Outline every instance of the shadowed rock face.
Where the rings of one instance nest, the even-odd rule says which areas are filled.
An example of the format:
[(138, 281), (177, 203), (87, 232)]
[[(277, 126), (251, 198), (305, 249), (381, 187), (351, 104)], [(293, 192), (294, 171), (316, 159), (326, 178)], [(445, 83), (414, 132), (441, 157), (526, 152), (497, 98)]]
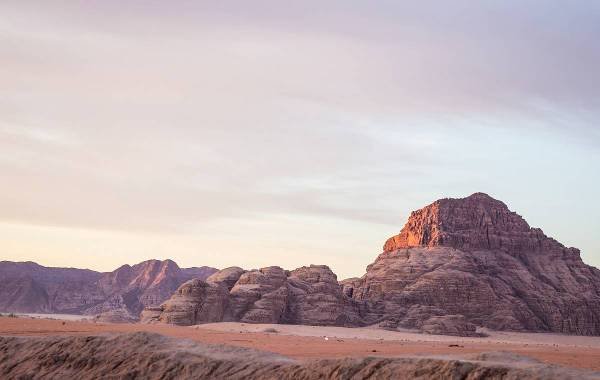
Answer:
[(147, 308), (142, 314), (142, 322), (163, 322), (184, 325), (223, 321), (238, 321), (252, 323), (284, 323), (322, 325), (355, 325), (360, 323), (351, 299), (343, 296), (342, 289), (335, 275), (328, 267), (311, 265), (289, 272), (277, 267), (270, 267), (249, 271), (245, 271), (236, 267), (225, 269), (214, 274), (205, 281), (193, 280), (183, 284), (171, 298), (158, 308)]
[(125, 265), (112, 272), (104, 273), (72, 268), (47, 268), (31, 262), (24, 263), (0, 262), (0, 310), (4, 311), (25, 312), (91, 314), (89, 315), (105, 314), (104, 319), (114, 321), (120, 320), (127, 321), (136, 320), (144, 307), (159, 305), (165, 300), (184, 282), (196, 277), (205, 278), (217, 270), (209, 267), (180, 269), (172, 260), (149, 260), (133, 266)]
[(32, 262), (17, 262), (1, 261), (0, 266), (0, 310), (4, 311), (40, 313), (75, 313), (102, 301), (103, 297), (100, 291), (93, 284), (101, 278), (102, 274), (94, 271), (71, 268), (52, 268), (44, 267)]
[(474, 335), (476, 325), (498, 330), (545, 331), (587, 335), (600, 335), (600, 271), (583, 263), (577, 249), (565, 247), (536, 228), (530, 228), (523, 218), (508, 209), (505, 204), (482, 193), (477, 193), (463, 199), (443, 199), (413, 213), (400, 233), (386, 241), (382, 254), (368, 267), (365, 276), (337, 282), (333, 273), (325, 266), (303, 267), (290, 272), (274, 267), (245, 272), (239, 268), (231, 268), (213, 275), (205, 282), (197, 281), (183, 285), (173, 297), (162, 306), (145, 312), (143, 320), (187, 324), (222, 321), (231, 321), (359, 326), (379, 323), (384, 328), (417, 328), (425, 332), (458, 335)]
[(143, 333), (102, 336), (26, 338), (0, 337), (0, 378), (5, 379), (42, 379), (49, 378), (66, 379), (79, 378), (84, 379), (101, 378), (130, 379), (134, 378), (153, 379), (335, 379), (455, 379), (597, 379), (600, 374), (549, 366), (528, 358), (505, 353), (488, 353), (466, 358), (429, 358), (425, 357), (387, 358), (373, 357), (302, 361), (293, 360), (279, 355), (243, 348), (201, 344), (184, 340), (176, 340), (155, 334)]

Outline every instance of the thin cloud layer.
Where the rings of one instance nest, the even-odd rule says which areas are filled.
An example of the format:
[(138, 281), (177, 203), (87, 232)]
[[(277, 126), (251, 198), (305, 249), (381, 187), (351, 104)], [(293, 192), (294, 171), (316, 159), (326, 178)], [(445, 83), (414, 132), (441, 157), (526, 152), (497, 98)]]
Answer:
[[(41, 226), (124, 233), (192, 239), (210, 232), (235, 238), (234, 229), (256, 223), (251, 236), (244, 236), (245, 247), (265, 259), (255, 265), (281, 263), (275, 244), (266, 250), (262, 244), (274, 227), (264, 220), (287, 220), (280, 234), (291, 236), (300, 228), (316, 233), (308, 224), (326, 217), (333, 236), (368, 234), (357, 248), (339, 249), (326, 242), (316, 242), (305, 257), (320, 257), (341, 274), (358, 275), (379, 249), (380, 242), (400, 228), (408, 212), (442, 196), (463, 196), (476, 191), (488, 191), (565, 243), (582, 247), (588, 261), (600, 265), (599, 242), (590, 237), (600, 226), (589, 216), (599, 185), (594, 173), (599, 163), (600, 47), (600, 6), (587, 2), (564, 3), (547, 1), (422, 3), (418, 4), (343, 2), (284, 4), (267, 1), (228, 5), (221, 2), (57, 2), (7, 2), (0, 4), (0, 135), (0, 219), (6, 226)], [(189, 240), (196, 250), (218, 251), (216, 242)], [(243, 256), (236, 263), (215, 257), (212, 266), (245, 265)], [(194, 262), (188, 245), (179, 261)], [(19, 257), (19, 244), (11, 239), (12, 257)], [(278, 243), (287, 247), (299, 243), (291, 238)], [(146, 247), (148, 257), (164, 252)], [(71, 246), (65, 237), (60, 250)], [(126, 242), (134, 250), (136, 238)], [(349, 265), (345, 254), (356, 259)]]

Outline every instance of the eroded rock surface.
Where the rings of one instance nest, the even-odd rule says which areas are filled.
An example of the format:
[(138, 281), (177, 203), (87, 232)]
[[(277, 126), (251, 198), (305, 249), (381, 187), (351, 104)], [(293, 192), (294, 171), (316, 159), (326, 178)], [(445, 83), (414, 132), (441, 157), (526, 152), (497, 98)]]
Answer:
[(237, 267), (225, 269), (214, 274), (204, 281), (192, 280), (182, 285), (173, 296), (159, 308), (149, 308), (142, 313), (142, 322), (163, 322), (184, 325), (223, 321), (238, 321), (252, 323), (285, 323), (319, 325), (355, 325), (360, 323), (352, 299), (345, 297), (334, 273), (326, 266), (311, 265), (291, 271), (286, 271), (279, 267), (269, 267), (256, 270), (244, 271)]

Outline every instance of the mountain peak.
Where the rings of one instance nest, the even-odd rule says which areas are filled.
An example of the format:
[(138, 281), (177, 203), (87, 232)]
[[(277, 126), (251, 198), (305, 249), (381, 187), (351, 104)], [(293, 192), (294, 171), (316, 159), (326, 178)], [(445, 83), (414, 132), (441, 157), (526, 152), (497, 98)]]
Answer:
[(496, 200), (487, 194), (482, 192), (476, 192), (465, 198), (466, 199), (487, 199)]
[(509, 209), (507, 205), (484, 193), (478, 192), (464, 198), (449, 198), (441, 199), (419, 210), (412, 212), (406, 224), (402, 229), (399, 234), (387, 240), (384, 246), (384, 251), (388, 252), (403, 248), (445, 246), (461, 249), (501, 249), (515, 252), (526, 248), (531, 251), (536, 251), (539, 247), (540, 241), (548, 238), (538, 229), (532, 229), (522, 217)]

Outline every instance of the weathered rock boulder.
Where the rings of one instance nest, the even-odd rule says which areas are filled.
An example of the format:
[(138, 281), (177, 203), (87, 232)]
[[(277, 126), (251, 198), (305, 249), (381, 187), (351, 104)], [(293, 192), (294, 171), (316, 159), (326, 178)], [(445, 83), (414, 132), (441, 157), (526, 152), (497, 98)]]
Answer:
[(211, 275), (206, 281), (194, 280), (182, 285), (173, 296), (159, 308), (147, 308), (142, 314), (142, 321), (147, 323), (162, 322), (184, 325), (221, 321), (238, 321), (250, 323), (286, 323), (320, 325), (354, 325), (360, 321), (355, 314), (354, 301), (344, 295), (335, 275), (328, 267), (312, 265), (289, 272), (279, 267), (269, 267), (256, 270), (244, 271), (239, 268), (228, 268)]
[(246, 272), (246, 271), (238, 267), (230, 267), (222, 270), (216, 271), (208, 277), (206, 279), (207, 282), (222, 283), (226, 286), (228, 290), (231, 290), (238, 280), (242, 274)]
[(286, 307), (288, 294), (287, 287), (287, 278), (286, 273), (281, 267), (268, 267), (258, 270), (254, 270), (243, 273), (231, 289), (229, 293), (230, 311), (230, 315), (232, 319), (250, 323), (278, 323), (282, 317)]
[(289, 311), (284, 322), (296, 324), (353, 326), (361, 324), (356, 308), (352, 300), (343, 294), (343, 286), (338, 283), (336, 275), (326, 266), (320, 265), (313, 265), (292, 270), (288, 279), (288, 287), (290, 294)]

